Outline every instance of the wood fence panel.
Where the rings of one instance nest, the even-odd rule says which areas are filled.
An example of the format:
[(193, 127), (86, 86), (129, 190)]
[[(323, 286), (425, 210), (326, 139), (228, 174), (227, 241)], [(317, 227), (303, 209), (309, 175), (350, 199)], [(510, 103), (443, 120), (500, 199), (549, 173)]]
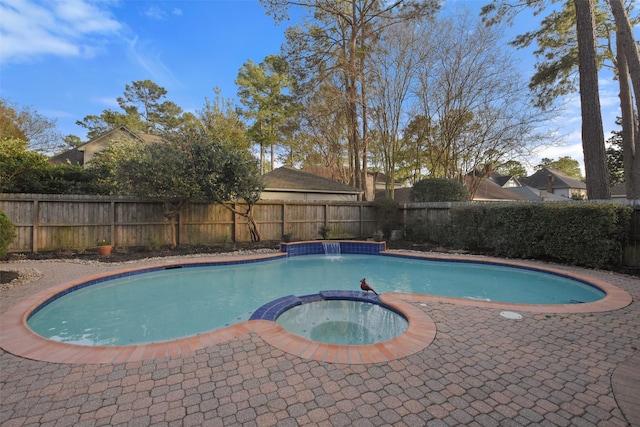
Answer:
[(305, 203), (303, 204), (291, 204), (285, 205), (284, 232), (293, 234), (294, 238), (298, 240), (304, 240), (317, 239), (319, 235), (318, 229), (325, 224), (325, 211), (324, 204), (313, 204)]
[(200, 204), (190, 204), (181, 214), (180, 223), (181, 227), (180, 232), (180, 243), (190, 245), (205, 245), (233, 241), (234, 229), (233, 214), (230, 210), (219, 204)]
[(9, 247), (9, 251), (19, 252), (30, 251), (33, 247), (34, 208), (34, 200), (0, 200), (0, 211), (4, 212), (11, 220), (16, 228), (16, 237)]
[(114, 208), (114, 235), (108, 237), (114, 246), (129, 247), (157, 247), (171, 244), (171, 229), (169, 221), (164, 215), (164, 205), (161, 203), (133, 201), (116, 201)]

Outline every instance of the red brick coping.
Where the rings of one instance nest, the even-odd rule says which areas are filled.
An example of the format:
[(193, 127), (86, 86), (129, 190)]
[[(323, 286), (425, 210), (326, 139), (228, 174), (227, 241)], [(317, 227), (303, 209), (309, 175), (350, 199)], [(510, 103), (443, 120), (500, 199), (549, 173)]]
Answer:
[[(625, 291), (607, 282), (572, 272), (515, 261), (476, 257), (407, 253), (388, 253), (384, 254), (435, 260), (457, 260), (496, 264), (533, 269), (559, 274), (585, 282), (597, 287), (607, 294), (603, 299), (591, 303), (546, 305), (503, 303), (417, 294), (387, 293), (380, 296), (382, 302), (394, 308), (407, 317), (409, 324), (405, 333), (386, 342), (363, 345), (339, 345), (314, 342), (288, 332), (275, 322), (263, 320), (253, 320), (193, 336), (171, 341), (127, 346), (85, 346), (63, 343), (47, 339), (33, 332), (27, 325), (27, 319), (32, 311), (53, 296), (67, 289), (89, 281), (119, 274), (125, 274), (139, 269), (129, 269), (91, 277), (87, 277), (72, 283), (56, 286), (33, 295), (16, 304), (0, 317), (0, 346), (6, 351), (21, 357), (50, 362), (71, 364), (75, 363), (112, 364), (181, 356), (186, 357), (191, 356), (198, 350), (255, 333), (271, 345), (289, 354), (322, 362), (354, 364), (380, 363), (402, 358), (423, 350), (436, 338), (436, 325), (418, 304), (423, 303), (445, 303), (494, 309), (503, 309), (541, 313), (585, 313), (611, 311), (625, 307), (632, 302), (632, 297)], [(189, 264), (227, 262), (231, 259), (203, 259)], [(283, 256), (282, 255), (253, 256), (252, 259)], [(143, 268), (164, 267), (166, 263)], [(250, 258), (233, 258), (239, 262)]]

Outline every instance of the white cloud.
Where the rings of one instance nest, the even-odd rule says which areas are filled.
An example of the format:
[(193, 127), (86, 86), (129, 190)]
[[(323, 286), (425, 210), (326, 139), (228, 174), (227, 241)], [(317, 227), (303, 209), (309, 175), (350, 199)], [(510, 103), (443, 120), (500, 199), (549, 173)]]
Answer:
[(128, 41), (128, 45), (127, 54), (130, 60), (150, 74), (153, 81), (158, 82), (162, 85), (173, 84), (180, 84), (169, 68), (165, 65), (159, 52), (153, 50), (150, 43), (142, 41), (141, 42), (137, 36)]
[(165, 20), (167, 15), (165, 11), (157, 7), (153, 6), (151, 6), (144, 11), (144, 15), (150, 18), (157, 20)]
[(113, 18), (107, 10), (100, 7), (100, 3), (90, 3), (84, 0), (33, 1), (29, 0), (0, 0), (0, 46), (0, 62), (26, 62), (36, 60), (42, 56), (49, 55), (68, 57), (93, 55), (99, 47), (103, 37), (117, 34), (122, 28), (121, 24)]

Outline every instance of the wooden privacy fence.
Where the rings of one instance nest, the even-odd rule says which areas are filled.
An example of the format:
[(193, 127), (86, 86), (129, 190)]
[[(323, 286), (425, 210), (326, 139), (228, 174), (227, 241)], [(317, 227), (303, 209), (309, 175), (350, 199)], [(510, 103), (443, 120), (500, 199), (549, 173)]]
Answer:
[[(136, 246), (157, 247), (171, 243), (171, 229), (168, 221), (164, 216), (164, 205), (160, 203), (128, 198), (100, 196), (10, 194), (0, 194), (0, 210), (6, 213), (16, 227), (17, 236), (9, 247), (9, 252), (33, 252), (64, 249), (83, 249), (95, 246), (96, 240), (105, 238), (118, 247)], [(264, 240), (280, 240), (283, 234), (290, 232), (297, 239), (318, 239), (320, 226), (328, 227), (331, 238), (357, 238), (371, 236), (378, 228), (373, 204), (366, 202), (340, 202), (272, 201), (260, 201), (254, 208), (254, 217)], [(182, 245), (202, 245), (229, 242), (246, 242), (250, 240), (246, 219), (217, 204), (194, 203), (187, 206), (177, 220), (178, 243)]]

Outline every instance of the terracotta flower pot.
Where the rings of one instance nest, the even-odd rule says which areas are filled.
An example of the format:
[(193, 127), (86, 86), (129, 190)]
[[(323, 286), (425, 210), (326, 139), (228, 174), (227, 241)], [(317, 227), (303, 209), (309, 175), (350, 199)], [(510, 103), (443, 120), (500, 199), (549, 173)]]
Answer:
[(98, 254), (102, 256), (107, 256), (111, 254), (112, 249), (112, 245), (104, 245), (100, 246), (97, 246)]

